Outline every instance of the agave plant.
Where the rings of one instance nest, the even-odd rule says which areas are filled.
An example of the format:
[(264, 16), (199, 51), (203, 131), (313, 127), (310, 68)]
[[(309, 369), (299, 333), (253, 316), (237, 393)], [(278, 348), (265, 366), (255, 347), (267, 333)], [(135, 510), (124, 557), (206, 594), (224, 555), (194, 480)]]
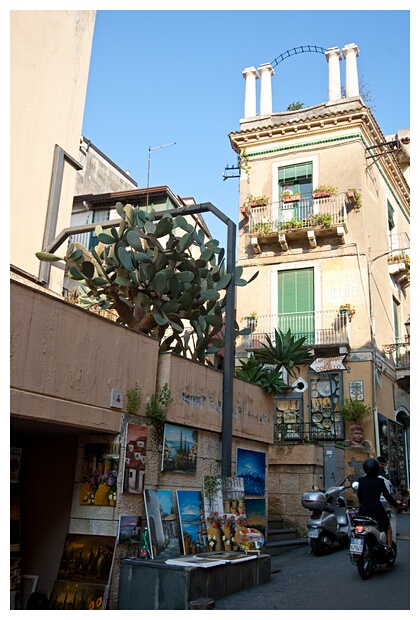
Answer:
[(273, 365), (278, 373), (282, 367), (293, 377), (296, 378), (300, 372), (300, 365), (310, 364), (313, 358), (303, 346), (307, 337), (295, 338), (290, 329), (284, 334), (275, 328), (275, 338), (273, 342), (268, 334), (265, 333), (266, 343), (261, 342), (261, 349), (256, 352), (256, 360), (261, 363)]
[[(53, 262), (61, 259), (67, 264), (69, 276), (78, 281), (82, 293), (77, 302), (86, 308), (114, 309), (117, 313), (119, 322), (138, 332), (152, 335), (158, 338), (161, 352), (170, 351), (203, 362), (208, 354), (219, 352), (224, 346), (224, 309), (226, 301), (225, 291), (231, 283), (231, 274), (225, 270), (224, 250), (215, 239), (205, 242), (202, 229), (197, 229), (182, 216), (165, 215), (158, 222), (154, 221), (155, 210), (147, 212), (137, 207), (116, 203), (116, 210), (121, 219), (118, 231), (114, 226), (104, 231), (100, 225), (94, 230), (100, 244), (89, 251), (80, 243), (70, 243), (64, 257), (42, 252), (37, 253), (38, 259)], [(242, 278), (242, 268), (236, 268), (234, 286), (245, 286), (248, 282)], [(235, 337), (249, 333), (247, 329), (241, 331), (235, 322)], [(257, 276), (258, 272), (251, 277), (250, 282)]]
[(241, 367), (236, 370), (236, 377), (261, 386), (267, 393), (275, 395), (282, 393), (282, 388), (287, 387), (278, 371), (272, 368), (267, 368), (255, 358), (254, 354), (251, 354), (249, 358), (246, 361), (240, 360)]

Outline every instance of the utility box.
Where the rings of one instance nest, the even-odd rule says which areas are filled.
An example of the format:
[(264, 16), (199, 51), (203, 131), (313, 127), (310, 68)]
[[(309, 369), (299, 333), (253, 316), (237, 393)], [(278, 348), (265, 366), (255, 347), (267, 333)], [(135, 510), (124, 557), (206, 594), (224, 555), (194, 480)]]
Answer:
[(340, 446), (324, 446), (323, 450), (324, 472), (324, 488), (326, 491), (329, 487), (341, 485), (345, 478), (345, 449)]

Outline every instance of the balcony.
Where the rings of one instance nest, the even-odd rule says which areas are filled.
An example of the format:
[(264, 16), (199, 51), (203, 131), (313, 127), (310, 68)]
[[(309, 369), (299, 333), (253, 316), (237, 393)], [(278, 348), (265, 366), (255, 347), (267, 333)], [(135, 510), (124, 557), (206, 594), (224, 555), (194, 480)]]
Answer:
[(397, 339), (395, 343), (384, 345), (383, 347), (384, 353), (387, 354), (395, 366), (397, 383), (401, 389), (409, 393), (410, 391), (410, 340), (408, 336), (405, 340)]
[(243, 337), (243, 343), (246, 351), (253, 352), (261, 348), (261, 342), (266, 343), (266, 333), (273, 341), (275, 337), (274, 332), (275, 328), (284, 333), (290, 329), (292, 334), (297, 338), (306, 337), (304, 347), (316, 349), (317, 354), (325, 353), (326, 355), (345, 354), (350, 350), (350, 327), (351, 317), (346, 314), (341, 315), (335, 310), (318, 311), (295, 313), (263, 315), (254, 320), (248, 319), (248, 325), (252, 330), (251, 334)]
[(266, 244), (279, 243), (281, 251), (287, 251), (290, 245), (308, 243), (310, 247), (314, 248), (324, 239), (334, 237), (341, 243), (345, 243), (345, 235), (347, 231), (347, 222), (346, 193), (340, 193), (330, 197), (314, 199), (310, 198), (303, 198), (297, 202), (273, 202), (264, 206), (254, 207), (249, 211), (249, 233), (251, 244), (256, 254), (261, 253), (261, 245)]

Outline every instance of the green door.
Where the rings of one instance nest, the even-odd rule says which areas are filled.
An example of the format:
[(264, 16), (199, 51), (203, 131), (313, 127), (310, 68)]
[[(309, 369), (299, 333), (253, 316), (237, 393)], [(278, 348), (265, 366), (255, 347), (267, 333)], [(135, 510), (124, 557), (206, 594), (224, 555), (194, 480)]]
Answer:
[(314, 273), (312, 268), (306, 269), (301, 269), (282, 271), (278, 273), (278, 329), (284, 333), (290, 328), (291, 332), (297, 337), (307, 337), (305, 344), (314, 344)]

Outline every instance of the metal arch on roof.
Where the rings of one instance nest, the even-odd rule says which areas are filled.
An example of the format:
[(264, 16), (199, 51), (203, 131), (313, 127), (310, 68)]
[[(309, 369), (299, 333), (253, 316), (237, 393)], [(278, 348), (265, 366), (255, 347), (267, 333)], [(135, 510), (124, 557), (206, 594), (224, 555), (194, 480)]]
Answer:
[(271, 63), (272, 67), (274, 67), (281, 62), (287, 58), (300, 53), (311, 52), (323, 53), (324, 54), (327, 50), (319, 46), (311, 45), (304, 46), (300, 46), (292, 48), (283, 53), (279, 56), (273, 61)]

